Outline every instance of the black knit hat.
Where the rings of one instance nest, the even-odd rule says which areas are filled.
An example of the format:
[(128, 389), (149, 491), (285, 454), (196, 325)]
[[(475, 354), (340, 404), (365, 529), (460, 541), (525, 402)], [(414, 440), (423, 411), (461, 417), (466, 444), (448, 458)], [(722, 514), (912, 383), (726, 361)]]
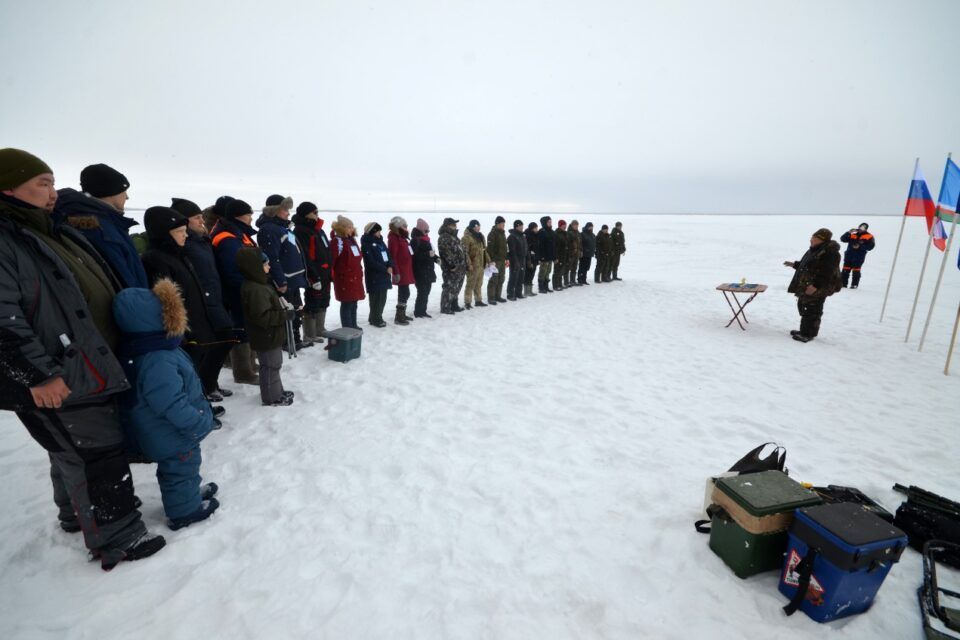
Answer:
[(228, 202), (225, 207), (224, 217), (232, 219), (246, 215), (252, 215), (253, 213), (251, 206), (244, 201), (235, 199)]
[(518, 227), (522, 228), (524, 224), (522, 220), (518, 219), (513, 222), (513, 228), (517, 228)]
[(213, 214), (218, 218), (226, 216), (226, 208), (229, 203), (236, 199), (228, 195), (223, 195), (218, 198), (212, 208)]
[(146, 209), (144, 216), (144, 224), (148, 238), (160, 240), (165, 240), (169, 235), (169, 231), (180, 227), (187, 226), (187, 219), (176, 210), (172, 208), (160, 206), (156, 206)]
[(495, 226), (496, 224), (505, 223), (506, 219), (502, 216), (498, 215), (495, 219)]
[(46, 173), (53, 173), (50, 167), (39, 158), (25, 151), (13, 148), (0, 149), (0, 189), (12, 189), (18, 187), (36, 176)]
[(185, 217), (189, 218), (196, 215), (201, 215), (202, 211), (198, 205), (190, 200), (174, 197), (172, 200), (171, 208), (175, 210)]
[(296, 209), (296, 214), (299, 216), (304, 217), (312, 213), (318, 212), (318, 209), (316, 205), (308, 201), (304, 201), (299, 204)]
[(480, 223), (479, 221), (474, 219), (469, 222), (468, 228), (480, 227)]
[(126, 177), (122, 174), (106, 164), (96, 164), (85, 167), (81, 172), (80, 177), (81, 190), (93, 196), (99, 198), (113, 196), (127, 191), (130, 185)]
[(607, 230), (609, 229), (608, 225), (604, 224), (601, 228), (601, 232), (603, 230)]
[(531, 230), (537, 228), (539, 228), (539, 226), (536, 222), (532, 221), (527, 225), (527, 230)]

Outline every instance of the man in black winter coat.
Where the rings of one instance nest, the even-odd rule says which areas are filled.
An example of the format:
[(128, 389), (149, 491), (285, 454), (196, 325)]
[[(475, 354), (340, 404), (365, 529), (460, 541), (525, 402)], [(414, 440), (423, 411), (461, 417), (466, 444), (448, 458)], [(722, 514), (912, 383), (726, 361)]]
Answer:
[(233, 334), (231, 321), (224, 309), (222, 314), (215, 308), (211, 309), (207, 302), (212, 292), (207, 290), (185, 248), (188, 236), (187, 219), (174, 209), (165, 207), (151, 207), (145, 212), (144, 220), (149, 246), (142, 259), (151, 288), (159, 279), (167, 278), (179, 286), (188, 318), (189, 325), (182, 347), (191, 358), (202, 384), (205, 395), (210, 399), (219, 391), (218, 378), (228, 353), (237, 341)]
[(538, 275), (539, 291), (542, 293), (549, 293), (554, 292), (549, 287), (552, 271), (555, 265), (557, 258), (557, 237), (552, 225), (553, 225), (551, 216), (543, 216), (541, 219), (541, 230), (539, 236), (539, 253), (540, 267)]
[(525, 298), (522, 290), (527, 260), (527, 243), (523, 231), (523, 221), (515, 220), (507, 238), (507, 245), (508, 249), (507, 258), (509, 265), (509, 278), (507, 286), (507, 299), (512, 301)]
[(208, 373), (215, 386), (213, 391), (208, 393), (208, 398), (213, 402), (220, 402), (225, 397), (233, 396), (232, 391), (219, 386), (218, 380), (220, 371), (232, 346), (238, 343), (238, 332), (234, 329), (233, 320), (226, 308), (223, 298), (223, 287), (219, 272), (211, 238), (204, 220), (204, 213), (193, 201), (173, 197), (171, 207), (187, 218), (187, 235), (184, 251), (194, 268), (204, 292), (207, 314), (217, 333), (219, 341), (227, 343), (223, 349), (222, 360), (217, 364), (218, 353), (211, 352), (207, 354)]
[(540, 245), (540, 237), (539, 228), (536, 222), (530, 222), (525, 230), (524, 235), (527, 245), (527, 259), (524, 271), (523, 288), (523, 292), (524, 296), (536, 296), (537, 294), (533, 292), (533, 283), (539, 263)]
[(136, 560), (154, 554), (166, 544), (162, 537), (149, 534), (142, 522), (125, 453), (115, 394), (130, 388), (122, 368), (111, 350), (110, 334), (119, 335), (112, 319), (112, 301), (117, 285), (106, 263), (79, 232), (54, 222), (49, 214), (57, 198), (52, 170), (38, 158), (19, 149), (0, 149), (0, 410), (13, 410), (32, 436), (49, 454), (54, 500), (59, 509), (60, 527), (68, 532), (83, 532), (85, 545), (107, 571), (123, 560)]
[(810, 247), (800, 261), (784, 262), (784, 266), (795, 269), (795, 273), (788, 288), (788, 292), (797, 295), (799, 313), (801, 318), (800, 329), (789, 332), (794, 340), (805, 343), (814, 339), (819, 332), (825, 298), (833, 294), (840, 288), (841, 278), (839, 270), (840, 262), (839, 244), (832, 240), (832, 233), (829, 229), (821, 228), (814, 233), (810, 241)]
[(308, 287), (305, 290), (305, 298), (303, 319), (304, 333), (304, 341), (322, 343), (325, 330), (325, 316), (330, 303), (331, 273), (329, 240), (323, 228), (324, 220), (320, 219), (317, 206), (311, 202), (301, 202), (297, 207), (296, 213), (292, 218), (294, 233), (304, 255)]
[(591, 262), (596, 251), (596, 237), (593, 231), (593, 222), (588, 222), (585, 226), (581, 234), (582, 244), (582, 255), (579, 263), (577, 281), (581, 284), (588, 285), (587, 276), (590, 270)]

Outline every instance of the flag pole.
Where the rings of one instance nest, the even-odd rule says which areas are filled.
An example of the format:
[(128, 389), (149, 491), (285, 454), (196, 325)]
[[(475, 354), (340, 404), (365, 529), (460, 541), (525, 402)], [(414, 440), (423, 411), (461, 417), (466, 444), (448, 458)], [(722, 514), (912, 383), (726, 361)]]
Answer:
[(959, 304), (957, 314), (953, 328), (951, 339), (944, 370), (944, 375), (949, 375), (949, 370), (953, 352), (957, 337), (958, 331), (958, 325), (960, 325), (960, 306)]
[[(928, 231), (928, 241), (920, 274), (913, 304), (904, 341), (908, 342), (911, 331), (916, 309), (918, 302), (926, 267), (928, 260), (930, 249), (933, 244), (933, 235), (936, 224), (936, 220), (937, 216), (935, 214), (935, 219)], [(949, 151), (947, 159), (949, 161), (953, 154)], [(943, 178), (946, 179), (946, 167)]]
[(931, 246), (933, 245), (933, 231), (934, 225), (931, 225), (928, 235), (928, 240), (915, 295), (909, 319), (904, 342), (908, 342), (910, 335), (915, 314), (922, 286), (924, 276), (929, 256)]
[(914, 171), (911, 177), (911, 189), (908, 193), (908, 197), (903, 216), (900, 230), (886, 289), (879, 321), (882, 322), (885, 313), (885, 309), (888, 299), (889, 293), (896, 264), (906, 223), (907, 213), (909, 206), (909, 200), (912, 190), (912, 182), (913, 178), (916, 174), (919, 163), (919, 157), (916, 157)]
[(925, 323), (918, 347), (918, 351), (922, 350), (929, 326), (944, 272), (947, 260), (951, 250), (957, 224), (958, 212), (954, 212), (952, 223), (945, 250), (944, 249), (941, 265)]

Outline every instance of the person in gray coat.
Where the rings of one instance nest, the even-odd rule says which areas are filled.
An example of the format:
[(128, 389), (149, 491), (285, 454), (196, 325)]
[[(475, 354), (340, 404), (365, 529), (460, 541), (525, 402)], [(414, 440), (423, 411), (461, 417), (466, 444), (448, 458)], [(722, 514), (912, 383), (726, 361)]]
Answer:
[(112, 352), (120, 336), (112, 317), (112, 301), (117, 285), (106, 263), (80, 233), (65, 225), (55, 225), (50, 213), (57, 198), (52, 171), (42, 160), (22, 150), (0, 148), (0, 410), (15, 411), (30, 434), (49, 454), (54, 497), (63, 531), (83, 533), (85, 544), (106, 571), (124, 560), (136, 560), (154, 554), (166, 544), (162, 536), (150, 535), (142, 521), (126, 456), (115, 396), (130, 387), (122, 368)]

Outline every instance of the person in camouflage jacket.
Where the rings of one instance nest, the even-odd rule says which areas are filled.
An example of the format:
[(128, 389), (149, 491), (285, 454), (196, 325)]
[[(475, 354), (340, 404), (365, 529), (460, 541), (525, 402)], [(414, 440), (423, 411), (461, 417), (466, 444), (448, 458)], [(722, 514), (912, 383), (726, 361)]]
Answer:
[(840, 261), (840, 245), (832, 239), (832, 233), (829, 229), (821, 228), (814, 233), (810, 241), (810, 247), (800, 261), (784, 262), (784, 266), (794, 268), (795, 272), (787, 291), (797, 296), (798, 308), (801, 319), (799, 331), (790, 331), (792, 338), (804, 343), (814, 339), (819, 333), (825, 298), (833, 294), (841, 288)]
[(576, 220), (572, 220), (567, 231), (567, 265), (564, 282), (564, 286), (570, 286), (579, 285), (577, 277), (580, 259), (582, 254), (582, 240), (579, 228), (579, 222)]
[(506, 269), (509, 263), (508, 258), (508, 245), (505, 230), (505, 218), (497, 216), (494, 224), (487, 236), (487, 252), (491, 260), (496, 266), (498, 272), (489, 278), (487, 290), (487, 301), (491, 304), (508, 301), (502, 295), (507, 273)]
[(480, 230), (480, 223), (476, 220), (472, 220), (464, 232), (462, 242), (467, 261), (467, 282), (465, 292), (465, 308), (472, 309), (471, 301), (475, 298), (476, 306), (481, 307), (487, 306), (482, 299), (482, 285), (485, 267), (490, 263), (490, 258), (486, 251), (486, 245), (484, 237)]
[(441, 312), (448, 315), (463, 310), (457, 303), (459, 292), (463, 285), (467, 270), (466, 256), (461, 243), (457, 236), (457, 220), (447, 217), (444, 221), (439, 231), (437, 245), (440, 258), (442, 281)]

